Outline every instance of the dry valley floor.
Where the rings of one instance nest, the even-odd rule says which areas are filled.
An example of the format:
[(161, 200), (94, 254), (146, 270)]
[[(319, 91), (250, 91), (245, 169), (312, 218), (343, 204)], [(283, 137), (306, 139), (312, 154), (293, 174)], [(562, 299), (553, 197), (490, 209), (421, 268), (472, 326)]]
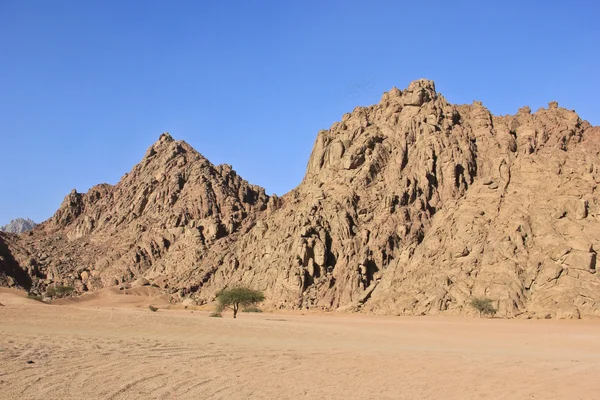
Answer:
[(434, 317), (382, 317), (343, 314), (283, 313), (241, 314), (236, 321), (229, 314), (222, 318), (209, 318), (206, 311), (163, 309), (152, 313), (146, 306), (151, 303), (161, 307), (165, 300), (150, 293), (131, 293), (127, 296), (107, 290), (82, 302), (65, 302), (61, 305), (47, 305), (28, 299), (20, 292), (0, 288), (0, 378), (0, 398), (5, 399), (406, 399), (597, 399), (600, 388), (598, 369), (600, 362), (600, 320), (517, 320)]

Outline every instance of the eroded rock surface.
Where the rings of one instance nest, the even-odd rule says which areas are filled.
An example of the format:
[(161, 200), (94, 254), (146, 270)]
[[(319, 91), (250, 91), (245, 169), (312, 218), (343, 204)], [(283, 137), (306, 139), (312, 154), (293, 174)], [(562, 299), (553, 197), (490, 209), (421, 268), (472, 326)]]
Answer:
[(243, 283), (265, 291), (270, 306), (282, 308), (316, 308), (392, 314), (473, 313), (468, 304), (473, 295), (493, 298), (501, 316), (575, 318), (600, 314), (600, 280), (596, 271), (596, 253), (600, 246), (600, 221), (597, 187), (600, 181), (600, 130), (554, 102), (534, 113), (526, 106), (514, 116), (494, 117), (480, 102), (459, 106), (448, 103), (435, 89), (433, 81), (418, 80), (402, 91), (395, 88), (384, 94), (379, 104), (354, 109), (328, 130), (319, 131), (302, 184), (282, 197), (266, 196), (263, 190), (242, 180), (227, 166), (214, 166), (187, 145), (164, 134), (148, 151), (143, 160), (115, 186), (99, 185), (85, 194), (71, 192), (53, 218), (18, 240), (17, 262), (32, 278), (34, 287), (65, 280), (82, 291), (144, 278), (172, 293), (174, 300), (191, 298), (198, 303), (211, 301), (220, 288)]
[[(141, 277), (173, 248), (185, 247), (188, 256), (193, 258), (202, 253), (215, 241), (236, 231), (248, 217), (266, 208), (268, 198), (262, 188), (249, 184), (238, 176), (229, 165), (214, 166), (186, 143), (174, 140), (169, 134), (163, 134), (157, 142), (149, 148), (143, 160), (115, 186), (103, 184), (94, 187), (84, 194), (74, 190), (67, 196), (54, 216), (29, 233), (18, 237), (21, 250), (14, 253), (20, 265), (30, 267), (30, 274), (34, 279), (33, 286), (41, 288), (54, 283), (71, 285), (80, 292), (133, 281)], [(176, 273), (177, 265), (170, 272)]]

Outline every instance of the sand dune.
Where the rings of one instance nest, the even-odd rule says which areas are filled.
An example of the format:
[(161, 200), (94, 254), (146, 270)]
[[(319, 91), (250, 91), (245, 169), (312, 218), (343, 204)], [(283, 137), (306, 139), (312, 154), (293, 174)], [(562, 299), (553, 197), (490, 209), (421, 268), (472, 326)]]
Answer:
[(144, 305), (159, 300), (152, 292), (125, 295), (111, 292), (63, 305), (46, 305), (27, 299), (22, 293), (1, 289), (0, 295), (0, 366), (0, 399), (299, 399), (595, 399), (600, 391), (597, 368), (600, 363), (600, 321), (516, 320), (420, 317), (407, 318), (336, 314), (243, 314), (236, 320), (229, 318), (209, 318), (207, 312), (161, 309), (153, 314)]

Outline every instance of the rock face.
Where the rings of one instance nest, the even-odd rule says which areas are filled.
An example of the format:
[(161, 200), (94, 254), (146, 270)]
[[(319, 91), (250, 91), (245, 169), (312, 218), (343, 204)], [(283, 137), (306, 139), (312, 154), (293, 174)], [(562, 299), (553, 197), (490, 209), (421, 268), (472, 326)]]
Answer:
[[(194, 259), (214, 242), (238, 230), (245, 220), (266, 208), (268, 198), (263, 189), (249, 184), (243, 180), (227, 165), (214, 166), (186, 143), (174, 140), (169, 134), (163, 134), (155, 144), (149, 148), (143, 160), (115, 186), (104, 184), (93, 187), (86, 193), (79, 193), (74, 190), (67, 196), (54, 216), (29, 233), (14, 239), (20, 247), (14, 251), (14, 257), (33, 279), (34, 291), (54, 282), (72, 286), (79, 292), (96, 289), (142, 278), (145, 273), (168, 253), (184, 247), (184, 258)], [(176, 262), (171, 269), (172, 273), (179, 273)]]
[(13, 220), (8, 224), (0, 227), (0, 231), (10, 233), (15, 233), (17, 234), (26, 232), (32, 230), (37, 224), (29, 218), (25, 219), (21, 218), (16, 218), (18, 219)]
[(19, 266), (31, 277), (34, 288), (56, 281), (71, 284), (81, 291), (143, 278), (173, 293), (173, 299), (192, 298), (199, 303), (211, 301), (218, 289), (242, 283), (265, 291), (270, 306), (282, 308), (316, 308), (392, 314), (473, 314), (468, 304), (473, 296), (491, 297), (503, 317), (575, 318), (600, 314), (600, 279), (596, 271), (596, 253), (600, 246), (600, 214), (597, 187), (600, 182), (600, 130), (554, 102), (532, 114), (526, 106), (514, 116), (495, 117), (480, 103), (456, 106), (448, 103), (428, 80), (418, 80), (402, 91), (394, 88), (375, 106), (354, 109), (328, 130), (319, 133), (302, 183), (286, 195), (267, 197), (262, 189), (248, 184), (226, 166), (214, 167), (186, 144), (165, 136), (149, 149), (144, 159), (114, 187), (101, 184), (85, 194), (71, 193), (53, 218), (9, 245)]
[(27, 289), (31, 288), (31, 278), (20, 266), (13, 256), (11, 251), (26, 252), (13, 241), (12, 235), (0, 233), (0, 286), (6, 286), (10, 287), (15, 286), (21, 287)]

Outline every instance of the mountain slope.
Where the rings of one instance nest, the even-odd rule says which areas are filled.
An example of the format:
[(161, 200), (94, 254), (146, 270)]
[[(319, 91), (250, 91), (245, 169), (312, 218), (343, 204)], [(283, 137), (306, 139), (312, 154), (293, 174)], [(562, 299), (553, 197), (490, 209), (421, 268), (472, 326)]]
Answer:
[[(600, 130), (580, 120), (574, 112), (559, 108), (554, 102), (532, 115), (526, 107), (514, 117), (492, 117), (476, 135), (478, 154), (478, 178), (463, 198), (447, 205), (435, 218), (423, 241), (406, 262), (398, 262), (366, 308), (373, 311), (418, 314), (444, 311), (463, 312), (471, 296), (485, 296), (497, 300), (501, 315), (515, 316), (525, 312), (523, 316), (578, 317), (582, 315), (599, 315), (600, 281), (596, 272), (596, 252), (600, 244), (600, 227), (597, 188), (600, 178), (598, 167), (600, 148)], [(503, 149), (500, 138), (514, 136)], [(481, 107), (477, 104), (470, 113), (481, 113)], [(485, 155), (484, 149), (492, 149), (492, 154)]]
[[(329, 130), (319, 132), (303, 184), (277, 202), (252, 229), (213, 246), (184, 277), (172, 277), (175, 285), (190, 288), (200, 299), (209, 300), (220, 287), (241, 282), (264, 289), (275, 306), (361, 309), (382, 314), (472, 313), (467, 304), (472, 296), (487, 296), (495, 300), (502, 316), (571, 316), (599, 314), (600, 282), (595, 272), (595, 252), (599, 245), (597, 231), (598, 130), (554, 103), (532, 115), (526, 107), (513, 117), (494, 117), (479, 103), (467, 106), (453, 106), (434, 90), (433, 81), (415, 81), (403, 92), (395, 89), (384, 95), (379, 105), (356, 109)], [(545, 256), (553, 249), (562, 254)]]
[(269, 306), (284, 308), (320, 308), (392, 314), (473, 313), (467, 305), (472, 296), (490, 297), (505, 317), (576, 317), (600, 314), (600, 280), (596, 272), (596, 252), (600, 245), (597, 186), (599, 182), (600, 130), (554, 102), (532, 114), (526, 106), (514, 116), (495, 117), (480, 103), (452, 106), (436, 90), (433, 81), (418, 80), (402, 91), (395, 88), (384, 94), (379, 104), (354, 109), (328, 130), (319, 131), (303, 183), (284, 196), (268, 198), (262, 189), (248, 184), (226, 166), (215, 167), (186, 144), (165, 135), (149, 149), (143, 160), (115, 186), (99, 185), (85, 194), (71, 192), (55, 216), (13, 244), (15, 259), (32, 277), (34, 288), (61, 281), (83, 291), (144, 278), (170, 292), (174, 301), (190, 295), (200, 302), (211, 301), (221, 288), (242, 283), (266, 291)]
[(214, 166), (186, 143), (174, 140), (169, 134), (163, 134), (157, 142), (149, 148), (143, 160), (115, 186), (105, 184), (97, 185), (84, 194), (73, 191), (67, 196), (54, 216), (34, 229), (31, 233), (18, 239), (21, 250), (14, 253), (20, 264), (32, 266), (31, 274), (34, 278), (34, 286), (42, 287), (53, 282), (72, 285), (79, 291), (92, 290), (129, 281), (140, 276), (180, 241), (187, 243), (191, 252), (202, 252), (210, 243), (239, 229), (248, 216), (265, 208), (268, 199), (263, 189), (249, 184), (243, 180), (227, 165)]
[(0, 231), (0, 286), (18, 286), (28, 290), (31, 286), (31, 277), (19, 264), (12, 254), (13, 251), (25, 251), (17, 246), (14, 240), (15, 235), (2, 233)]

